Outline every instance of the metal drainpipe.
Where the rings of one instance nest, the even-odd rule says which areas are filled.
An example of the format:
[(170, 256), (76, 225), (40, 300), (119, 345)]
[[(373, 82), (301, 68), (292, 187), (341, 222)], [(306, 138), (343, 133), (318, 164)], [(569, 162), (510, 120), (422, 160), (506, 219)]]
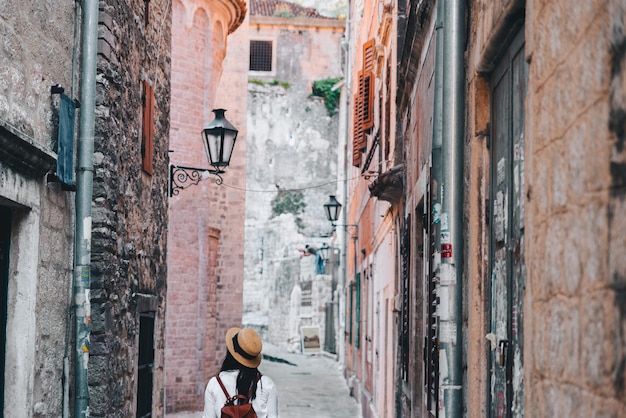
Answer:
[(441, 155), (442, 159), (442, 179), (441, 186), (442, 212), (440, 226), (440, 248), (441, 254), (439, 298), (440, 304), (438, 311), (439, 315), (440, 364), (439, 395), (439, 417), (461, 417), (463, 408), (462, 371), (463, 348), (462, 343), (462, 278), (463, 256), (462, 250), (463, 170), (464, 100), (464, 27), (465, 12), (463, 0), (446, 0), (443, 4), (443, 96), (442, 101), (443, 119)]
[(78, 156), (76, 204), (74, 283), (75, 323), (75, 363), (74, 367), (75, 403), (74, 417), (89, 417), (89, 398), (87, 374), (89, 351), (90, 290), (91, 246), (91, 230), (92, 222), (91, 209), (94, 171), (93, 164), (95, 124), (95, 99), (98, 26), (98, 0), (83, 0), (83, 26), (81, 80), (81, 96), (80, 131), (78, 149)]
[[(350, 42), (351, 34), (351, 24), (350, 5), (347, 9), (345, 36), (346, 53), (343, 64), (344, 66), (345, 82), (342, 91), (341, 117), (343, 124), (339, 142), (340, 152), (343, 157), (343, 174), (342, 188), (341, 192), (345, 206), (347, 207), (347, 193), (348, 171), (349, 166), (347, 156), (349, 128), (349, 107), (351, 92), (351, 69), (350, 65), (351, 55), (351, 46)], [(339, 303), (340, 326), (339, 327), (340, 336), (339, 353), (339, 362), (345, 368), (346, 352), (346, 339), (345, 334), (346, 324), (345, 311), (347, 296), (347, 228), (342, 228), (338, 230), (338, 237), (340, 242), (341, 254), (340, 274), (341, 278), (341, 293)], [(346, 224), (345, 209), (341, 214), (342, 224)]]

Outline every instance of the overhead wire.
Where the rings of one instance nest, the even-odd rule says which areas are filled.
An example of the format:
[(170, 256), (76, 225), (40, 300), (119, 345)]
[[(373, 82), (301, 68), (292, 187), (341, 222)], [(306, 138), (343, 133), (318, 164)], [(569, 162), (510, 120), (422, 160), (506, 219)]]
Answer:
[[(285, 192), (291, 192), (307, 190), (311, 189), (320, 188), (330, 184), (343, 182), (347, 179), (337, 179), (336, 180), (332, 180), (322, 183), (314, 185), (295, 188), (283, 188), (277, 185), (275, 190), (258, 190), (243, 188), (232, 185), (226, 183), (222, 183), (221, 186), (229, 187), (229, 188), (242, 191), (257, 193), (274, 193), (282, 191)], [(353, 180), (359, 177), (357, 176), (348, 179), (347, 180)]]

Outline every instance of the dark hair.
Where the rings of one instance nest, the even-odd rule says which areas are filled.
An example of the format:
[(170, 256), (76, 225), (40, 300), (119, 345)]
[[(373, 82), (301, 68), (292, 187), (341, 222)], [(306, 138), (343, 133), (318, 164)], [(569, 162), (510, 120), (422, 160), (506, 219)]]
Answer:
[(261, 375), (257, 368), (251, 368), (244, 366), (240, 363), (227, 351), (226, 356), (222, 364), (220, 371), (226, 371), (237, 370), (239, 371), (237, 379), (237, 393), (247, 396), (250, 394), (249, 399), (251, 402), (256, 396), (257, 383)]

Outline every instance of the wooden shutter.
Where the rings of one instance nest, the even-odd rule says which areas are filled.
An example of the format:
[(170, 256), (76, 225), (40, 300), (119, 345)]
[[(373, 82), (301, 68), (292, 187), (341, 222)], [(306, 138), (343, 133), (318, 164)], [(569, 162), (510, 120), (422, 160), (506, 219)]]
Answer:
[(362, 110), (362, 102), (361, 98), (359, 94), (357, 94), (354, 99), (353, 129), (353, 165), (357, 167), (360, 166), (362, 159), (362, 150), (366, 144), (365, 137), (364, 133), (362, 129), (362, 122), (361, 118)]
[(373, 73), (371, 72), (363, 72), (359, 77), (359, 89), (362, 99), (362, 114), (361, 118), (362, 122), (362, 131), (364, 132), (370, 129), (374, 126), (373, 110), (374, 96), (373, 85), (374, 87)]
[(153, 171), (154, 141), (154, 106), (155, 100), (154, 95), (154, 91), (149, 82), (144, 80), (143, 83), (143, 99), (142, 136), (142, 144), (141, 148), (142, 156), (142, 168), (147, 174), (152, 175)]
[(373, 76), (375, 43), (373, 38), (363, 45), (363, 65), (362, 70), (358, 72), (358, 90), (354, 100), (353, 129), (353, 165), (358, 167), (361, 163), (362, 159), (361, 153), (366, 151), (367, 147), (367, 143), (366, 132), (374, 126), (373, 110), (374, 100), (374, 74)]
[(374, 68), (374, 62), (375, 42), (373, 38), (372, 38), (363, 45), (363, 70), (366, 72), (372, 72)]
[(363, 68), (362, 72), (363, 76), (359, 80), (360, 85), (360, 90), (362, 90), (363, 104), (363, 130), (367, 130), (372, 128), (374, 124), (373, 114), (374, 100), (374, 57), (375, 47), (374, 38), (364, 44), (363, 49)]

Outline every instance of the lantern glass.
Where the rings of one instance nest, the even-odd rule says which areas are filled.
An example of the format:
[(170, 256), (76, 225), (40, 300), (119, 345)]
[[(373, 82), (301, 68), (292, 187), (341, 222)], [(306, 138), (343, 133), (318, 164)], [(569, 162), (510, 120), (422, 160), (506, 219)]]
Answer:
[(222, 169), (228, 166), (234, 149), (235, 142), (239, 131), (224, 117), (225, 109), (214, 109), (215, 117), (213, 121), (203, 130), (203, 140), (206, 153), (211, 165), (219, 172), (223, 172)]
[(324, 206), (328, 220), (332, 222), (336, 222), (338, 220), (342, 205), (337, 201), (334, 195), (330, 195), (329, 200)]
[(331, 247), (328, 246), (327, 243), (323, 243), (319, 250), (321, 256), (324, 261), (328, 261), (329, 260)]

